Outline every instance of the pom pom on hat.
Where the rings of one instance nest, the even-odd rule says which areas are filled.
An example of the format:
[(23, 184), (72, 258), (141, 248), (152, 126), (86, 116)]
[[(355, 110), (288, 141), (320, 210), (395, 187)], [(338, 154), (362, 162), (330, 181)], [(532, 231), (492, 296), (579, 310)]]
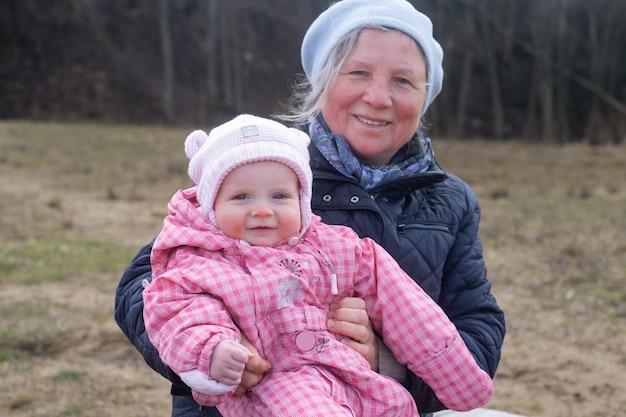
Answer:
[(441, 90), (444, 76), (442, 64), (443, 58), (443, 51), (439, 44), (433, 37), (432, 22), (427, 16), (419, 12), (406, 0), (342, 0), (334, 4), (322, 13), (318, 17), (311, 25), (304, 36), (301, 49), (302, 66), (311, 85), (315, 86), (319, 75), (337, 44), (351, 31), (360, 28), (371, 26), (378, 26), (398, 30), (413, 38), (421, 46), (427, 65), (429, 86), (422, 113), (424, 113)]
[(208, 137), (203, 130), (196, 130), (189, 134), (185, 142), (185, 152), (188, 158), (190, 159), (199, 151), (201, 147), (207, 139)]
[(273, 161), (285, 164), (295, 172), (300, 182), (301, 236), (308, 229), (311, 219), (311, 202), (312, 174), (309, 162), (308, 145), (310, 140), (307, 134), (299, 130), (287, 127), (276, 121), (250, 115), (240, 115), (230, 121), (216, 127), (207, 134), (200, 129), (189, 134), (185, 142), (185, 152), (190, 160), (188, 171), (189, 176), (197, 185), (197, 195), (201, 206), (200, 209), (210, 220), (217, 227), (214, 209), (215, 198), (224, 179), (233, 169), (248, 163), (262, 161)]

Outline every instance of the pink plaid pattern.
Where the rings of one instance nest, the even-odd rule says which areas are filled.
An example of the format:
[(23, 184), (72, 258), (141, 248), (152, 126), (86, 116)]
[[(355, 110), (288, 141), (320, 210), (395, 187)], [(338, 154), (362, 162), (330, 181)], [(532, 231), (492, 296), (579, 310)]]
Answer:
[[(152, 254), (154, 280), (144, 291), (146, 329), (163, 359), (176, 373), (196, 369), (209, 374), (208, 364), (214, 346), (223, 339), (239, 339), (239, 328), (273, 366), (262, 382), (241, 398), (233, 395), (210, 396), (194, 392), (194, 397), (202, 404), (217, 405), (224, 415), (269, 416), (417, 416), (418, 412), (409, 393), (397, 382), (371, 371), (368, 362), (325, 329), (329, 302), (347, 296), (359, 296), (365, 299), (372, 322), (396, 357), (429, 385), (448, 408), (463, 411), (484, 405), (492, 395), (493, 385), (488, 375), (480, 369), (447, 316), (418, 285), (408, 277), (386, 251), (369, 239), (360, 239), (348, 228), (323, 225), (316, 216), (301, 245), (269, 248), (244, 245), (222, 235), (197, 210), (194, 189), (177, 193), (170, 204), (170, 214), (154, 246)], [(331, 270), (337, 274), (339, 295), (331, 295)], [(295, 337), (302, 334), (309, 336), (310, 345), (302, 346)]]

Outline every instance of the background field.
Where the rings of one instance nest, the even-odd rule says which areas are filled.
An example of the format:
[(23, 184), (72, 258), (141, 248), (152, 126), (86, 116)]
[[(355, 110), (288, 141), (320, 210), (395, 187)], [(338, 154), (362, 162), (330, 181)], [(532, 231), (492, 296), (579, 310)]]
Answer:
[[(182, 144), (188, 129), (80, 124), (70, 125), (3, 121), (0, 130), (0, 415), (13, 417), (112, 416), (170, 416), (169, 384), (147, 367), (113, 321), (113, 297), (120, 274), (141, 245), (157, 234), (171, 193), (189, 184)], [(494, 397), (488, 406), (535, 417), (616, 417), (626, 415), (626, 350), (623, 345), (626, 326), (626, 194), (625, 169), (626, 147), (553, 146), (510, 142), (435, 140), (435, 151), (444, 168), (466, 179), (478, 194), (483, 210), (481, 232), (494, 293), (507, 315), (508, 331)]]

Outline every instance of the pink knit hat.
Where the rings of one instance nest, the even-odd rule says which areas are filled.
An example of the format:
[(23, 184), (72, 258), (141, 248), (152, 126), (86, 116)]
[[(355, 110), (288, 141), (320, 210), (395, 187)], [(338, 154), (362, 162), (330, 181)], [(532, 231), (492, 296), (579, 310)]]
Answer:
[(308, 144), (310, 140), (307, 134), (299, 130), (287, 127), (275, 121), (255, 116), (244, 114), (212, 129), (208, 135), (202, 130), (193, 131), (185, 140), (185, 151), (190, 161), (188, 174), (197, 185), (197, 195), (201, 206), (201, 210), (210, 220), (218, 228), (214, 210), (214, 202), (222, 182), (230, 171), (244, 164), (261, 161), (275, 161), (285, 164), (295, 172), (300, 183), (301, 228), (300, 235), (304, 234), (310, 225), (311, 216), (312, 173), (309, 164)]

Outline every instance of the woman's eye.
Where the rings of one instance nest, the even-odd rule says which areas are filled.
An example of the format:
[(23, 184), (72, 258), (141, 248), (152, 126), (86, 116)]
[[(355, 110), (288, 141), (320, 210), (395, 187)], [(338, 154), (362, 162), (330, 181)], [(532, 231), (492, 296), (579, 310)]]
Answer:
[(396, 78), (396, 82), (403, 85), (412, 85), (412, 84), (408, 79), (402, 78)]

